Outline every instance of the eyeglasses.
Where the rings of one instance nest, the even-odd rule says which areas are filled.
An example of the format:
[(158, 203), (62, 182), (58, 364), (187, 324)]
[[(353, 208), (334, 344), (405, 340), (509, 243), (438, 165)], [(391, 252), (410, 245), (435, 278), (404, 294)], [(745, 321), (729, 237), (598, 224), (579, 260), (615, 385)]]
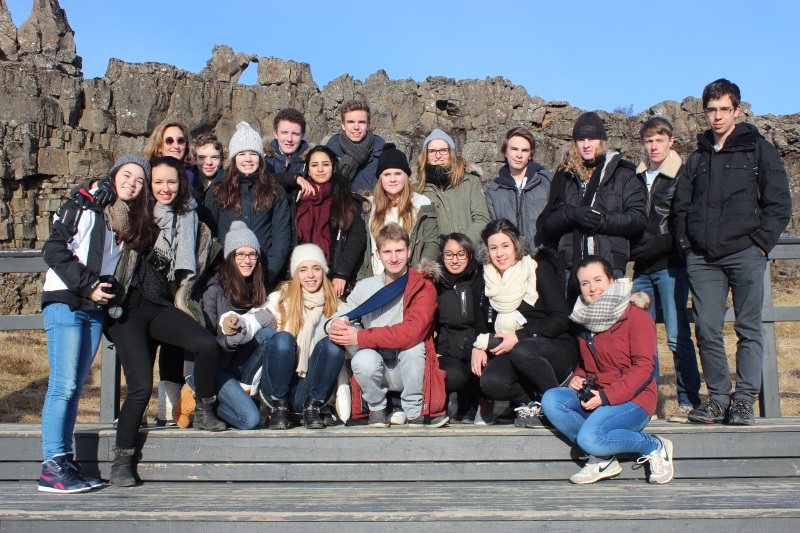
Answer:
[(727, 107), (716, 108), (712, 107), (704, 109), (705, 114), (711, 116), (715, 116), (718, 112), (722, 115), (728, 115), (733, 112), (735, 108), (725, 106)]
[(179, 137), (176, 139), (172, 137), (166, 137), (165, 139), (164, 137), (164, 143), (168, 146), (173, 145), (176, 141), (179, 146), (183, 146), (187, 143), (186, 138), (183, 137)]
[(260, 255), (256, 252), (235, 252), (235, 259), (238, 261), (242, 261), (246, 259), (253, 261), (257, 260)]
[(443, 255), (444, 259), (448, 260), (452, 260), (454, 257), (458, 259), (464, 261), (467, 257), (467, 253), (463, 250), (456, 253), (455, 253), (448, 251), (444, 252)]
[(446, 155), (450, 152), (450, 148), (448, 146), (447, 148), (433, 149), (427, 149), (427, 152), (428, 156), (441, 155)]

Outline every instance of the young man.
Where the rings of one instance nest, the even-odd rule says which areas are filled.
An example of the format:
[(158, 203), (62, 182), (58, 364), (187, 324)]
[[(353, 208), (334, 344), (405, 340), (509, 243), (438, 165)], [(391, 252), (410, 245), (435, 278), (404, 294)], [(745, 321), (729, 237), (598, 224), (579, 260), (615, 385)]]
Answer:
[[(753, 405), (760, 390), (763, 358), (762, 315), (764, 273), (768, 255), (791, 218), (791, 200), (786, 172), (776, 149), (762, 137), (752, 124), (735, 122), (741, 111), (739, 87), (725, 79), (719, 79), (704, 87), (702, 103), (710, 129), (699, 135), (697, 149), (687, 161), (684, 177), (680, 179), (674, 203), (676, 245), (686, 260), (692, 296), (696, 335), (709, 395), (708, 401), (688, 414), (690, 422), (754, 425)], [(736, 391), (731, 395), (732, 387), (722, 334), (728, 289), (731, 289), (735, 319), (734, 327), (738, 338), (736, 358)]]
[(368, 104), (363, 101), (351, 100), (344, 103), (340, 110), (342, 133), (338, 133), (332, 136), (327, 144), (339, 157), (340, 169), (342, 173), (351, 183), (353, 192), (372, 191), (377, 183), (376, 172), (379, 157), (382, 153), (385, 142), (381, 137), (373, 134), (370, 128), (371, 113)]
[[(386, 393), (390, 390), (401, 392), (401, 404), (408, 424), (438, 427), (448, 423), (449, 419), (444, 412), (444, 395), (438, 400), (428, 396), (422, 385), (440, 376), (433, 340), (437, 295), (433, 282), (423, 274), (407, 266), (411, 255), (410, 238), (408, 233), (400, 224), (390, 223), (382, 228), (376, 237), (377, 245), (376, 255), (384, 266), (384, 274), (364, 279), (355, 288), (338, 314), (339, 318), (332, 320), (329, 326), (329, 336), (334, 343), (357, 350), (351, 360), (351, 367), (360, 392), (354, 391), (354, 398), (363, 398), (369, 406), (369, 426), (374, 427), (388, 427)], [(357, 329), (350, 324), (347, 314), (360, 306), (382, 288), (391, 283), (406, 283), (403, 291), (380, 308), (361, 317), (363, 329)], [(425, 406), (430, 413), (423, 413)]]
[(224, 175), (224, 169), (222, 164), (224, 155), (223, 145), (213, 133), (206, 133), (198, 136), (193, 143), (193, 157), (194, 165), (193, 172), (196, 177), (193, 184), (193, 195), (197, 204), (196, 211), (200, 220), (205, 222), (205, 195), (211, 183)]
[[(306, 120), (301, 112), (293, 108), (287, 108), (278, 112), (273, 121), (273, 138), (265, 148), (265, 159), (270, 170), (288, 193), (300, 190), (303, 196), (313, 194), (313, 187), (303, 176), (305, 168), (304, 153), (310, 146), (304, 139), (306, 127)], [(296, 196), (290, 193), (291, 198)]]
[(685, 262), (675, 250), (674, 238), (670, 230), (673, 221), (672, 206), (676, 188), (683, 169), (682, 160), (676, 152), (671, 150), (674, 143), (673, 126), (666, 118), (655, 117), (648, 120), (640, 129), (640, 137), (645, 153), (645, 159), (637, 169), (637, 173), (646, 184), (648, 196), (647, 226), (642, 238), (631, 247), (631, 258), (634, 262), (633, 290), (646, 292), (653, 302), (649, 309), (652, 317), (656, 319), (657, 307), (661, 308), (667, 335), (668, 345), (673, 354), (679, 406), (676, 411), (667, 419), (671, 422), (687, 423), (690, 410), (700, 405), (700, 378), (696, 355), (686, 310), (688, 298), (689, 285)]

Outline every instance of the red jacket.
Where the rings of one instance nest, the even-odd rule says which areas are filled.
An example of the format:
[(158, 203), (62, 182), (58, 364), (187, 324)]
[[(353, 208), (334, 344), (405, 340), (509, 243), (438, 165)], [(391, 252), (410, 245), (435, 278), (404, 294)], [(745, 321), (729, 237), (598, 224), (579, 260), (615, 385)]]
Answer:
[[(391, 326), (376, 327), (359, 330), (357, 334), (359, 349), (391, 349), (406, 350), (424, 341), (426, 350), (426, 363), (423, 386), (423, 397), (422, 414), (426, 416), (439, 416), (445, 412), (446, 395), (444, 385), (445, 372), (440, 370), (433, 340), (437, 302), (437, 292), (431, 280), (424, 274), (409, 267), (408, 272), (408, 281), (403, 293), (403, 321)], [(353, 418), (362, 417), (361, 390), (353, 376), (351, 383), (353, 390)]]
[(655, 412), (657, 401), (657, 390), (654, 364), (657, 347), (655, 323), (647, 310), (637, 307), (632, 301), (622, 316), (610, 329), (592, 336), (588, 330), (581, 328), (579, 335), (581, 360), (574, 374), (585, 377), (589, 373), (595, 374), (603, 405), (616, 405), (632, 401), (646, 410), (651, 416)]

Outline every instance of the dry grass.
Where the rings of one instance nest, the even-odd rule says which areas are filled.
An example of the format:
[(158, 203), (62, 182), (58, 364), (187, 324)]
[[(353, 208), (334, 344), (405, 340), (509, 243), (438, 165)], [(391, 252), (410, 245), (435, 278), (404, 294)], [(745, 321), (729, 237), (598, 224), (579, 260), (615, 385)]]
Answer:
[[(0, 332), (0, 422), (39, 422), (48, 379), (48, 364), (45, 332), (33, 331), (12, 332)], [(782, 411), (783, 416), (800, 416), (800, 322), (776, 324), (776, 328)], [(671, 353), (667, 347), (664, 326), (659, 324), (659, 345), (661, 380), (658, 414), (662, 418), (669, 415), (677, 406), (674, 369)], [(96, 357), (79, 407), (78, 422), (96, 422), (99, 418), (100, 384), (100, 357)], [(779, 306), (800, 306), (800, 291), (789, 288), (776, 292), (774, 305)], [(732, 325), (726, 323), (725, 330), (726, 347), (731, 368), (735, 369), (734, 357), (736, 340)], [(150, 403), (149, 415), (151, 419), (157, 411), (157, 399), (155, 394)], [(706, 394), (705, 384), (700, 393)]]

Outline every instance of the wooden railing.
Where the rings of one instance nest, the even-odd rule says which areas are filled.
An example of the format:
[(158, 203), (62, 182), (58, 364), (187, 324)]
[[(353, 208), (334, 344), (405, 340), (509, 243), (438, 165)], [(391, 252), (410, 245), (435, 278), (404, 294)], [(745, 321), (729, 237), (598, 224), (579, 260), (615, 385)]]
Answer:
[[(767, 268), (764, 279), (765, 291), (762, 313), (763, 318), (764, 352), (762, 383), (759, 403), (761, 416), (771, 418), (779, 418), (781, 414), (775, 323), (800, 321), (800, 306), (774, 307), (770, 269)], [(120, 366), (112, 343), (104, 336), (102, 345), (101, 368), (101, 390), (100, 423), (111, 423), (118, 416), (120, 395)], [(0, 250), (0, 273), (29, 273), (44, 272), (47, 268), (41, 256), (41, 250), (30, 250)], [(43, 328), (42, 314), (34, 315), (0, 315), (0, 330), (34, 330)], [(800, 259), (800, 237), (784, 236), (769, 256), (770, 260), (793, 260)], [(733, 309), (728, 308), (724, 318), (726, 322), (734, 322)]]

